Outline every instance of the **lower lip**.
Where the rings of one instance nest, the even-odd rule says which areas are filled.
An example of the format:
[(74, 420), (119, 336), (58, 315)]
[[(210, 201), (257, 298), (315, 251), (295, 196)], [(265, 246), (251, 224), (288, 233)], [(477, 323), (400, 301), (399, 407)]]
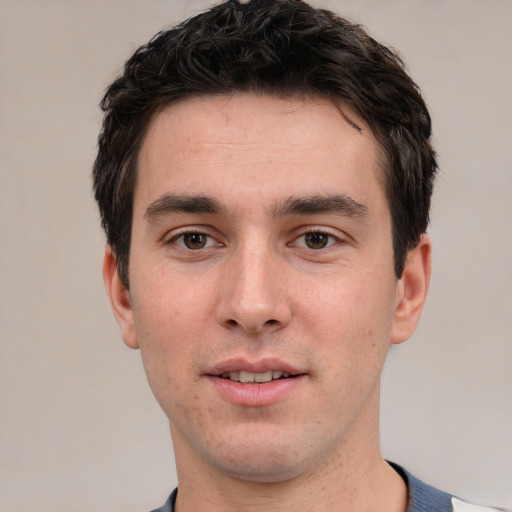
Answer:
[(245, 384), (214, 376), (209, 376), (208, 378), (222, 398), (235, 405), (255, 407), (271, 405), (277, 403), (299, 387), (303, 382), (306, 376), (301, 374), (300, 376), (283, 379), (274, 380), (267, 383), (253, 383)]

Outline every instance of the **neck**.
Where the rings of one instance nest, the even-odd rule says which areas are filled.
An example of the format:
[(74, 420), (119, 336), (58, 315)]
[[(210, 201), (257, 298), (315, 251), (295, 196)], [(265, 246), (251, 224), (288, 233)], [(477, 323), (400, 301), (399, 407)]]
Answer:
[[(403, 479), (381, 458), (379, 463), (371, 466), (367, 474), (351, 473), (348, 467), (336, 473), (324, 474), (329, 478), (310, 478), (298, 477), (283, 482), (267, 483), (250, 482), (231, 478), (227, 480), (217, 478), (212, 482), (198, 481), (194, 479), (179, 479), (180, 483), (176, 512), (190, 512), (200, 510), (207, 510), (211, 512), (262, 512), (288, 512), (292, 510), (307, 510), (311, 512), (351, 512), (355, 510), (359, 512), (405, 512), (407, 505), (407, 490)], [(337, 481), (333, 482), (333, 476), (337, 476)]]
[(178, 433), (173, 431), (179, 486), (176, 512), (190, 512), (201, 510), (212, 512), (262, 512), (287, 512), (291, 510), (306, 510), (314, 512), (405, 512), (407, 505), (407, 489), (402, 477), (381, 457), (378, 429), (378, 405), (371, 412), (371, 418), (365, 418), (364, 424), (354, 428), (337, 450), (329, 454), (309, 471), (273, 482), (252, 481), (223, 473), (205, 463), (194, 450), (188, 449)]

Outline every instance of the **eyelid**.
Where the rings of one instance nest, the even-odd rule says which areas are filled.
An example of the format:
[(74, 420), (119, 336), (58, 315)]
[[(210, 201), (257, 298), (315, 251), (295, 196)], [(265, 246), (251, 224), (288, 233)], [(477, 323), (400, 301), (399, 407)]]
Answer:
[[(185, 227), (174, 229), (171, 233), (167, 233), (163, 238), (164, 245), (175, 245), (180, 248), (189, 251), (198, 251), (202, 249), (207, 249), (214, 246), (218, 246), (223, 245), (218, 239), (218, 237), (216, 237), (209, 232), (210, 230), (205, 226), (192, 227), (190, 226), (185, 226)], [(181, 238), (189, 234), (199, 234), (203, 235), (215, 243), (209, 243), (204, 247), (200, 249), (189, 249), (185, 245), (175, 243)]]
[[(348, 235), (344, 235), (337, 230), (336, 229), (336, 233), (332, 232), (335, 231), (326, 227), (314, 226), (305, 226), (300, 229), (295, 235), (291, 242), (287, 245), (292, 246), (297, 246), (308, 250), (317, 251), (324, 250), (334, 246), (340, 243), (343, 243), (345, 239), (350, 237)], [(298, 246), (297, 241), (308, 234), (315, 233), (326, 235), (333, 239), (334, 239), (334, 243), (330, 243), (325, 247), (317, 249), (310, 248), (305, 245), (306, 244)]]

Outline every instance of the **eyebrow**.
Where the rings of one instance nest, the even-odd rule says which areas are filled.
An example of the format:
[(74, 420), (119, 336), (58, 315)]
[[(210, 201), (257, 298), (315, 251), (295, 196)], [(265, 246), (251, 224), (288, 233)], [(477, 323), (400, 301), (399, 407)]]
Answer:
[(369, 216), (369, 211), (367, 206), (344, 194), (332, 194), (328, 195), (319, 195), (303, 197), (290, 197), (277, 205), (272, 212), (272, 216), (281, 217), (295, 215), (308, 215), (329, 213), (364, 219)]
[(150, 204), (145, 211), (144, 217), (149, 221), (156, 221), (160, 218), (173, 213), (203, 213), (221, 215), (226, 216), (226, 210), (215, 198), (204, 195), (186, 195), (164, 194)]
[[(329, 213), (364, 219), (369, 216), (369, 211), (367, 206), (344, 194), (331, 194), (327, 195), (317, 195), (301, 197), (292, 196), (278, 203), (270, 212), (272, 217), (283, 217), (297, 215), (309, 215)], [(155, 222), (169, 214), (178, 213), (206, 214), (228, 216), (226, 207), (214, 198), (206, 195), (188, 195), (164, 194), (151, 203), (147, 208), (144, 217), (151, 222)]]

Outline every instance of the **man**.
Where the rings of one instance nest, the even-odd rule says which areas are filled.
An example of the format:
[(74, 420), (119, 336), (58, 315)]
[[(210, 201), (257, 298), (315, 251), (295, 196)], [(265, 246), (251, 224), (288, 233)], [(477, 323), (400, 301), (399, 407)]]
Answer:
[(380, 375), (389, 346), (407, 340), (417, 325), (428, 290), (432, 246), (426, 233), (436, 161), (430, 141), (431, 121), (420, 93), (395, 54), (369, 37), (362, 28), (297, 0), (255, 0), (244, 3), (232, 0), (157, 35), (128, 61), (123, 74), (109, 88), (102, 103), (105, 116), (94, 173), (95, 192), (108, 242), (103, 265), (106, 288), (126, 345), (140, 349), (150, 386), (169, 420), (175, 453), (179, 487), (160, 511), (237, 511), (296, 510), (401, 512), (466, 510), (468, 505), (420, 482), (402, 468), (381, 458), (378, 421)]

